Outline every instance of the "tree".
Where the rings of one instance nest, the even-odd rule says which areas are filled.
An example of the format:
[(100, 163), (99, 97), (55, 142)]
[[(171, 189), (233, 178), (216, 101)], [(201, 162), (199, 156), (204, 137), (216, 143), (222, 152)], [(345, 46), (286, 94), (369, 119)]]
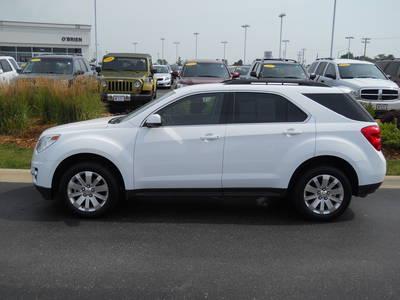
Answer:
[(353, 53), (350, 52), (346, 53), (339, 57), (342, 59), (346, 59), (348, 58), (350, 59), (354, 59), (354, 57)]
[(164, 59), (158, 59), (156, 62), (156, 64), (162, 65), (166, 65), (169, 63)]
[(239, 61), (233, 63), (234, 66), (242, 66), (243, 64), (243, 63), (242, 59), (237, 60)]
[(177, 62), (175, 63), (179, 66), (182, 66), (183, 64), (182, 58), (179, 56)]
[(383, 54), (379, 54), (373, 59), (378, 60), (393, 60), (395, 58), (393, 54), (389, 54), (387, 55)]

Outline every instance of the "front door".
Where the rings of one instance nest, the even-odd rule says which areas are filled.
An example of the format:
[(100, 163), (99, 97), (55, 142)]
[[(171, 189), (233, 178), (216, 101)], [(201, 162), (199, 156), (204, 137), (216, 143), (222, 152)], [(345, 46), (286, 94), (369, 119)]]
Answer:
[(179, 189), (183, 188), (187, 189), (200, 188), (220, 189), (221, 185), (223, 152), (226, 126), (221, 120), (224, 98), (224, 93), (209, 93), (188, 96), (172, 103), (154, 113), (161, 115), (162, 125), (156, 128), (141, 127), (136, 140), (134, 167), (135, 189)]

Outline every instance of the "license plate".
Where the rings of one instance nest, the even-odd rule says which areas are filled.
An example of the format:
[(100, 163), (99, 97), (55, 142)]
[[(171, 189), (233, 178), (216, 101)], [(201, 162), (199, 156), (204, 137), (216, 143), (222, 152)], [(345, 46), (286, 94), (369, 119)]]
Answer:
[(386, 104), (376, 104), (376, 110), (388, 110), (388, 105)]
[(123, 96), (113, 96), (113, 101), (120, 102), (124, 102), (125, 101), (125, 97)]

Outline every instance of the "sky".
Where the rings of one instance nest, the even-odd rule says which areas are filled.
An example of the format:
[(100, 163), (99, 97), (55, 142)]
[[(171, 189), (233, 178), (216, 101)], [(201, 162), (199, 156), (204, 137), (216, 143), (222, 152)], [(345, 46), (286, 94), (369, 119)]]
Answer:
[[(243, 58), (244, 38), (244, 31), (241, 25), (248, 24), (246, 61), (250, 63), (253, 59), (263, 56), (264, 51), (272, 51), (274, 57), (278, 57), (279, 45), (280, 13), (286, 14), (283, 20), (283, 39), (288, 39), (287, 57), (297, 59), (299, 50), (305, 48), (306, 63), (310, 63), (317, 57), (329, 57), (334, 0), (176, 0), (141, 0), (97, 0), (97, 22), (99, 55), (109, 52), (134, 52), (133, 42), (138, 42), (137, 51), (152, 54), (154, 61), (161, 56), (161, 38), (165, 38), (164, 57), (171, 63), (175, 61), (176, 49), (173, 42), (179, 41), (179, 55), (184, 59), (194, 58), (195, 52), (195, 41), (194, 32), (199, 32), (198, 41), (198, 58), (223, 58), (223, 46), (221, 41), (228, 41), (226, 48), (226, 57), (230, 63)], [(390, 54), (400, 57), (400, 32), (398, 28), (400, 5), (400, 0), (337, 0), (335, 35), (333, 56), (347, 52), (346, 36), (355, 36), (350, 49), (356, 55), (362, 55), (363, 51), (362, 37), (370, 37), (371, 41), (367, 48), (367, 56), (374, 56), (381, 53)], [(86, 24), (94, 25), (94, 6), (94, 0), (0, 0), (0, 20)], [(92, 53), (94, 53), (94, 26), (92, 30)]]

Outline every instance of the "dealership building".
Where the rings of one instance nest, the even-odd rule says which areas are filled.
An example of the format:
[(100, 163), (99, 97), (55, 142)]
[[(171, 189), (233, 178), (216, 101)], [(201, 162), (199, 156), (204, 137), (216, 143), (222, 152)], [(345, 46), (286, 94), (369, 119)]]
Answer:
[(35, 56), (45, 54), (66, 54), (81, 55), (89, 59), (94, 55), (90, 52), (91, 25), (73, 24), (42, 23), (34, 22), (0, 21), (0, 55), (12, 56), (19, 62), (25, 62)]

